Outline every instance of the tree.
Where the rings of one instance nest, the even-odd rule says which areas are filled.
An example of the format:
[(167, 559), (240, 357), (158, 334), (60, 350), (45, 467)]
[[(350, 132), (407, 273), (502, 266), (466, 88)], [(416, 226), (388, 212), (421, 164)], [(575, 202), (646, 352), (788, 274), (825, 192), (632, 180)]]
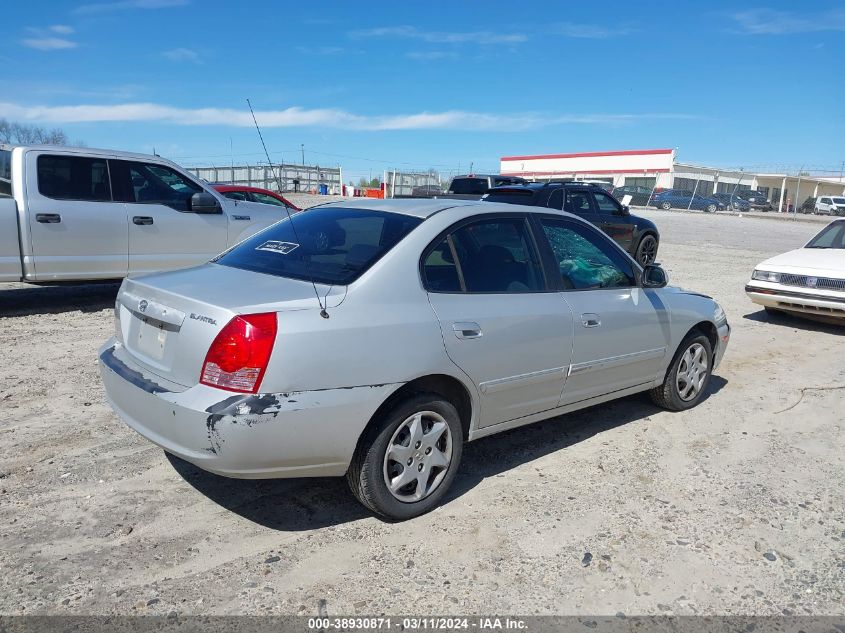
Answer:
[(372, 179), (368, 180), (364, 177), (360, 177), (357, 187), (360, 188), (379, 188), (381, 185), (381, 179), (377, 177), (373, 177)]
[[(50, 130), (42, 127), (14, 122), (10, 122), (5, 119), (0, 119), (0, 143), (15, 144), (44, 144), (67, 145), (69, 141), (67, 134), (62, 130), (57, 128)], [(81, 141), (76, 144), (82, 145)]]

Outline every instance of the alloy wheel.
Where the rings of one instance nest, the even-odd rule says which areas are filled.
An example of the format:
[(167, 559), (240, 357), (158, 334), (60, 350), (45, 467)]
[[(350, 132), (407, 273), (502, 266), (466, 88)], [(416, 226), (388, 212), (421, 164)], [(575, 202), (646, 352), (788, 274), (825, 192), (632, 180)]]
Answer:
[(638, 262), (643, 266), (651, 263), (656, 259), (657, 245), (656, 239), (650, 235), (646, 235), (643, 239), (638, 250)]
[(707, 351), (701, 343), (694, 343), (686, 350), (681, 358), (677, 371), (676, 384), (679, 396), (683, 401), (687, 402), (695, 398), (700, 392), (707, 378), (709, 366), (709, 361)]
[(443, 481), (452, 459), (453, 441), (449, 426), (442, 416), (432, 411), (424, 411), (415, 413), (403, 421), (398, 427), (391, 438), (384, 456), (383, 471), (384, 481), (391, 494), (400, 501), (407, 503), (417, 502), (431, 495)]

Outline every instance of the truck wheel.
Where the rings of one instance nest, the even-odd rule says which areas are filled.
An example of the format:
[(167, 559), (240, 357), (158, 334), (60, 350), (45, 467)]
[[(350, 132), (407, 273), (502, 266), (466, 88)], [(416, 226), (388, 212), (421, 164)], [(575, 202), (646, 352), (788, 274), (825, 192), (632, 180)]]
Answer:
[(391, 520), (404, 520), (424, 514), (438, 505), (455, 478), (462, 454), (463, 442), (463, 431), (458, 413), (454, 406), (440, 395), (428, 393), (417, 395), (399, 404), (371, 426), (360, 441), (347, 473), (347, 480), (353, 493), (360, 502), (378, 515)]
[(663, 384), (650, 390), (649, 394), (653, 402), (663, 408), (673, 411), (679, 411), (691, 408), (699, 402), (705, 393), (710, 380), (712, 369), (712, 348), (709, 339), (698, 330), (693, 330), (681, 343), (666, 374)]

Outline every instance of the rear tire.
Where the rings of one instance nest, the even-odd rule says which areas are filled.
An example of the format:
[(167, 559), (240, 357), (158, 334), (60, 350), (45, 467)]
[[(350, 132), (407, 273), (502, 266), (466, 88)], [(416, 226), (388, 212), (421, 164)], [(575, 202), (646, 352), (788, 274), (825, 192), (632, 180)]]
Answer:
[(717, 206), (714, 204), (709, 204), (705, 209), (705, 211), (711, 213), (716, 211), (717, 210)]
[(660, 208), (664, 210), (670, 210), (671, 208), (671, 203), (667, 202), (669, 201), (665, 201), (660, 204)]
[(680, 411), (692, 408), (701, 400), (709, 384), (712, 372), (713, 356), (711, 343), (707, 336), (697, 330), (693, 330), (683, 341), (676, 352), (663, 383), (648, 392), (654, 404), (671, 411)]
[(354, 495), (361, 503), (379, 516), (392, 520), (405, 520), (424, 514), (437, 506), (453, 482), (461, 459), (464, 437), (459, 415), (454, 406), (438, 394), (424, 393), (410, 398), (398, 404), (370, 426), (360, 440), (347, 473), (347, 481)]
[(653, 263), (656, 258), (658, 247), (658, 241), (653, 235), (647, 234), (641, 239), (636, 251), (635, 258), (640, 265), (643, 266)]

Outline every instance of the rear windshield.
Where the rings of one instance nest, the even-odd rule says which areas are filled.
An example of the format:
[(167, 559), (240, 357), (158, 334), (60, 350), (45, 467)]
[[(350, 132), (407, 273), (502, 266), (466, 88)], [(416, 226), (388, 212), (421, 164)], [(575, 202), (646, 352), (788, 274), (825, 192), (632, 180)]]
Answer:
[(491, 190), (484, 199), (491, 202), (520, 203), (530, 203), (530, 201), (534, 195), (534, 191), (522, 189), (504, 189), (500, 190)]
[(454, 194), (475, 195), (481, 195), (487, 192), (489, 188), (489, 184), (487, 178), (454, 178), (451, 183), (449, 191)]
[(420, 223), (422, 219), (399, 214), (368, 210), (331, 207), (307, 211), (280, 222), (248, 239), (216, 259), (216, 263), (250, 271), (304, 280), (329, 285), (347, 285), (361, 275)]
[(11, 151), (5, 150), (0, 150), (0, 197), (11, 197)]

